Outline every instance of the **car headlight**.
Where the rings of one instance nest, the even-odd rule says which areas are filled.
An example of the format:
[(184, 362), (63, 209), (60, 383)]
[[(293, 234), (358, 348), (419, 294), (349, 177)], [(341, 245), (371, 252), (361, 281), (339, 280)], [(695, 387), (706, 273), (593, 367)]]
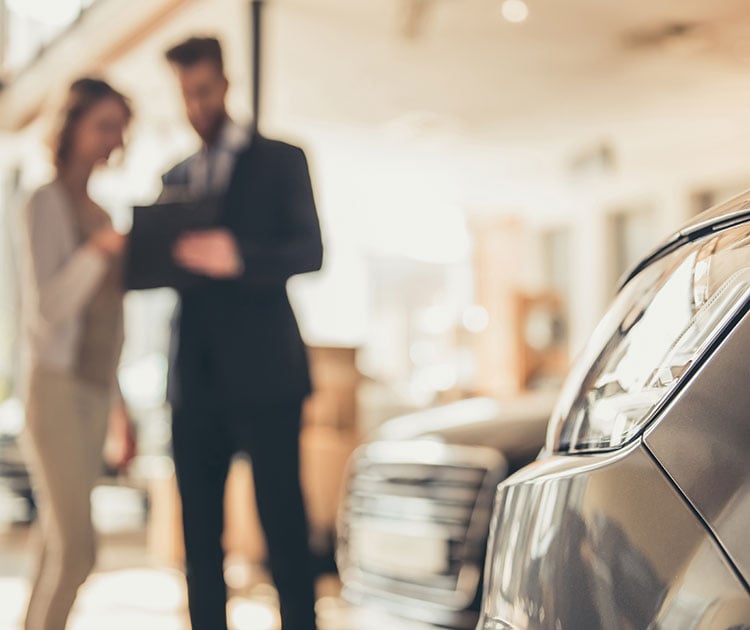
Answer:
[(513, 626), (503, 621), (494, 619), (486, 618), (482, 623), (478, 630), (514, 630)]
[(688, 243), (648, 266), (625, 285), (596, 329), (565, 383), (548, 428), (546, 451), (551, 452), (582, 452), (613, 449), (623, 446), (639, 434), (679, 385), (684, 382), (747, 303), (750, 286), (750, 227), (744, 225)]

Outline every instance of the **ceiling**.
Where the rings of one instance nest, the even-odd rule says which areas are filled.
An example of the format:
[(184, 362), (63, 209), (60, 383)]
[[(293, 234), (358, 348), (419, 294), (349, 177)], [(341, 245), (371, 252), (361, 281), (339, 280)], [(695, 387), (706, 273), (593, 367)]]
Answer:
[[(502, 19), (499, 0), (267, 0), (264, 49), (264, 124), (271, 129), (327, 125), (342, 128), (385, 129), (416, 136), (457, 135), (494, 146), (563, 146), (574, 152), (601, 141), (612, 141), (634, 160), (653, 153), (653, 159), (692, 159), (690, 151), (718, 151), (732, 141), (739, 152), (750, 145), (747, 105), (750, 101), (750, 8), (746, 0), (629, 0), (527, 0), (531, 15), (524, 24), (512, 24)], [(162, 54), (165, 46), (190, 33), (218, 33), (227, 44), (229, 69), (234, 87), (231, 97), (235, 112), (249, 110), (247, 70), (249, 58), (247, 0), (175, 0), (178, 8), (122, 52), (106, 69), (112, 78), (135, 97), (139, 117), (163, 126), (182, 124), (180, 106)], [(687, 149), (675, 156), (674, 146), (681, 144)]]
[(681, 113), (725, 112), (743, 109), (719, 91), (732, 86), (734, 96), (750, 96), (750, 8), (745, 0), (632, 0), (626, 3), (609, 0), (528, 0), (531, 13), (528, 22), (518, 25), (505, 22), (500, 13), (500, 0), (429, 0), (415, 35), (404, 33), (403, 12), (414, 0), (278, 0), (268, 2), (268, 109), (284, 115), (380, 124), (420, 112), (436, 112), (439, 117), (415, 116), (426, 124), (452, 124), (467, 130), (508, 138), (564, 132), (576, 126), (590, 127), (650, 112), (668, 111), (679, 101)]

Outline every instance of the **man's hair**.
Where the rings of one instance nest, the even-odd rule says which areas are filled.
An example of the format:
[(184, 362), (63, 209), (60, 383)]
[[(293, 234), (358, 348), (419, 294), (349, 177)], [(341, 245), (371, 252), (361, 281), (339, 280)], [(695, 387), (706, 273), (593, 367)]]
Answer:
[(165, 54), (167, 60), (178, 67), (185, 68), (191, 67), (201, 62), (208, 61), (213, 63), (220, 74), (224, 74), (223, 56), (220, 42), (215, 37), (190, 37), (190, 38), (170, 48)]

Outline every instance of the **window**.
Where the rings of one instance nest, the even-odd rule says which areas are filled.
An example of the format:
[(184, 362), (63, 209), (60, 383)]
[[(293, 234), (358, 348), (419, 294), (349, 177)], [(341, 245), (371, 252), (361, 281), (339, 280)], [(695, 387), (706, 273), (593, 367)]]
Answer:
[(3, 24), (3, 48), (2, 55), (4, 76), (16, 74), (32, 61), (44, 48), (71, 25), (96, 0), (4, 0), (5, 9), (2, 14)]
[(653, 216), (650, 210), (643, 209), (616, 211), (608, 216), (607, 229), (609, 280), (611, 287), (614, 288), (623, 275), (642, 259), (657, 242), (653, 224)]

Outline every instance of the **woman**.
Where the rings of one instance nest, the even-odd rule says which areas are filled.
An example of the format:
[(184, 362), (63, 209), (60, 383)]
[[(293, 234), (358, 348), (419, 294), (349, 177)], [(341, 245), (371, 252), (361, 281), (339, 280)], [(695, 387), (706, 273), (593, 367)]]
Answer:
[(55, 144), (56, 178), (32, 194), (24, 213), (25, 278), (22, 287), (25, 366), (26, 443), (39, 504), (42, 539), (41, 556), (27, 611), (25, 630), (63, 630), (78, 589), (92, 570), (95, 560), (95, 541), (89, 496), (102, 466), (102, 450), (107, 429), (108, 417), (117, 390), (115, 376), (123, 339), (122, 292), (118, 270), (125, 239), (113, 229), (108, 214), (87, 195), (88, 181), (95, 167), (106, 163), (112, 152), (122, 147), (123, 135), (132, 113), (127, 99), (102, 80), (84, 78), (71, 85)]

